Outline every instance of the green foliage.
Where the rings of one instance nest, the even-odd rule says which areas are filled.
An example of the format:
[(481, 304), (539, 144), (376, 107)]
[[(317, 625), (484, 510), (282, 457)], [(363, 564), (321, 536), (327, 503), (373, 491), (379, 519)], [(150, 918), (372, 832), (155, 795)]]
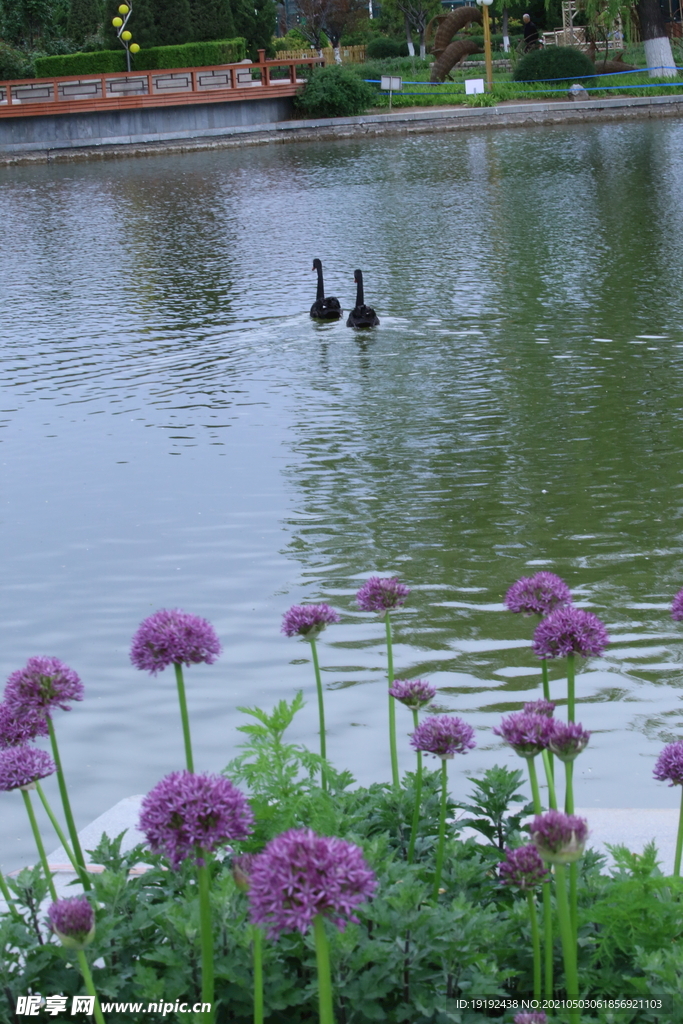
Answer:
[(265, 49), (267, 58), (274, 56), (272, 40), (276, 19), (276, 6), (273, 0), (232, 0), (232, 11), (236, 34), (246, 39), (247, 45), (246, 56), (253, 60), (257, 60), (257, 49)]
[(408, 48), (406, 40), (398, 40), (382, 36), (378, 36), (368, 42), (366, 49), (366, 55), (368, 59), (379, 59), (394, 58), (408, 56)]
[(304, 115), (318, 117), (356, 116), (362, 113), (374, 102), (375, 94), (372, 88), (349, 66), (335, 65), (316, 69), (313, 73), (303, 92), (296, 98), (296, 106)]
[(70, 39), (81, 45), (88, 36), (96, 35), (103, 17), (102, 5), (99, 0), (70, 0), (67, 31)]
[(201, 41), (232, 38), (236, 35), (230, 0), (194, 0), (192, 7), (192, 31), (194, 40)]
[(570, 79), (579, 82), (595, 73), (594, 67), (589, 57), (580, 50), (570, 47), (551, 47), (540, 50), (535, 50), (525, 55), (517, 64), (513, 73), (513, 81), (542, 81), (549, 82), (558, 79)]
[(59, 0), (0, 0), (0, 31), (4, 40), (10, 44), (31, 50), (56, 35), (64, 28), (63, 19), (65, 12), (63, 3)]
[[(137, 70), (155, 70), (178, 67), (196, 67), (238, 62), (244, 58), (245, 42), (242, 38), (200, 43), (191, 43), (180, 46), (157, 47), (142, 51), (135, 56), (134, 65)], [(35, 63), (37, 77), (51, 77), (122, 72), (126, 70), (125, 52), (121, 46), (121, 50), (106, 50), (97, 52), (38, 58)]]
[[(515, 841), (520, 831), (522, 820), (533, 812), (533, 803), (526, 803), (518, 791), (522, 784), (523, 773), (520, 769), (512, 770), (497, 765), (487, 770), (481, 779), (471, 779), (475, 790), (471, 802), (457, 805), (474, 816), (460, 821), (461, 826), (469, 826), (483, 835), (501, 852), (509, 845), (519, 845)], [(510, 804), (523, 804), (513, 813), (509, 811)]]
[(4, 43), (0, 42), (0, 81), (25, 78), (23, 77), (29, 77), (26, 58), (22, 52)]

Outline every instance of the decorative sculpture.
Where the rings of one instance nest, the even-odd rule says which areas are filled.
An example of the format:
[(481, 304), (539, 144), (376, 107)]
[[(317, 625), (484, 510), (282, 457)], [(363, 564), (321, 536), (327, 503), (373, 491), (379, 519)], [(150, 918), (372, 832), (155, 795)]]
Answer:
[(471, 22), (483, 23), (481, 11), (475, 7), (459, 7), (445, 17), (439, 16), (430, 22), (430, 26), (438, 20), (432, 51), (436, 59), (432, 66), (430, 77), (432, 83), (443, 82), (455, 65), (459, 63), (468, 55), (484, 51), (483, 37), (479, 38), (460, 39), (452, 41), (453, 36)]

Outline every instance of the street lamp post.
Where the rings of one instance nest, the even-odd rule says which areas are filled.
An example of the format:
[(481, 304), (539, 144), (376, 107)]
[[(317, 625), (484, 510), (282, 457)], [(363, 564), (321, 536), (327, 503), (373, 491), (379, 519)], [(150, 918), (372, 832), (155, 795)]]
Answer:
[(477, 0), (477, 4), (481, 5), (482, 9), (484, 37), (486, 76), (488, 89), (491, 91), (493, 87), (492, 70), (492, 57), (490, 28), (489, 13), (488, 9), (494, 0)]

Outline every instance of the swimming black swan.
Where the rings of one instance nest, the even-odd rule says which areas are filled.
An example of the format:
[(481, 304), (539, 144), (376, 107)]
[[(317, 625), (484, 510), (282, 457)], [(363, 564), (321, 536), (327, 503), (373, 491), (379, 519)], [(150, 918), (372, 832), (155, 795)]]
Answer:
[(317, 288), (316, 299), (310, 310), (310, 317), (323, 320), (337, 320), (341, 318), (343, 311), (337, 298), (333, 297), (324, 298), (324, 288), (322, 266), (320, 259), (314, 259), (312, 269), (317, 271)]
[(362, 271), (358, 269), (354, 271), (354, 280), (357, 285), (357, 290), (356, 303), (355, 307), (350, 313), (347, 320), (347, 326), (357, 328), (367, 328), (378, 325), (380, 322), (373, 308), (369, 307), (364, 304), (364, 296)]

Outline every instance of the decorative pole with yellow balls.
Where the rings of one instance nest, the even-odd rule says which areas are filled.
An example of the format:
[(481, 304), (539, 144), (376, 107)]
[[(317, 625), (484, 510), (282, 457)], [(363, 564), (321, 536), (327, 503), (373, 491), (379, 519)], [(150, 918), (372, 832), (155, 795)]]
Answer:
[(132, 0), (128, 0), (128, 3), (122, 3), (118, 8), (119, 16), (112, 18), (112, 24), (117, 30), (117, 36), (126, 50), (127, 66), (128, 73), (131, 71), (131, 64), (130, 55), (139, 52), (140, 46), (136, 43), (131, 42), (132, 38), (132, 33), (125, 28), (132, 13)]
[(476, 0), (477, 4), (482, 6), (484, 37), (485, 60), (487, 83), (490, 92), (493, 86), (491, 41), (489, 15), (488, 7), (493, 3), (493, 0)]

